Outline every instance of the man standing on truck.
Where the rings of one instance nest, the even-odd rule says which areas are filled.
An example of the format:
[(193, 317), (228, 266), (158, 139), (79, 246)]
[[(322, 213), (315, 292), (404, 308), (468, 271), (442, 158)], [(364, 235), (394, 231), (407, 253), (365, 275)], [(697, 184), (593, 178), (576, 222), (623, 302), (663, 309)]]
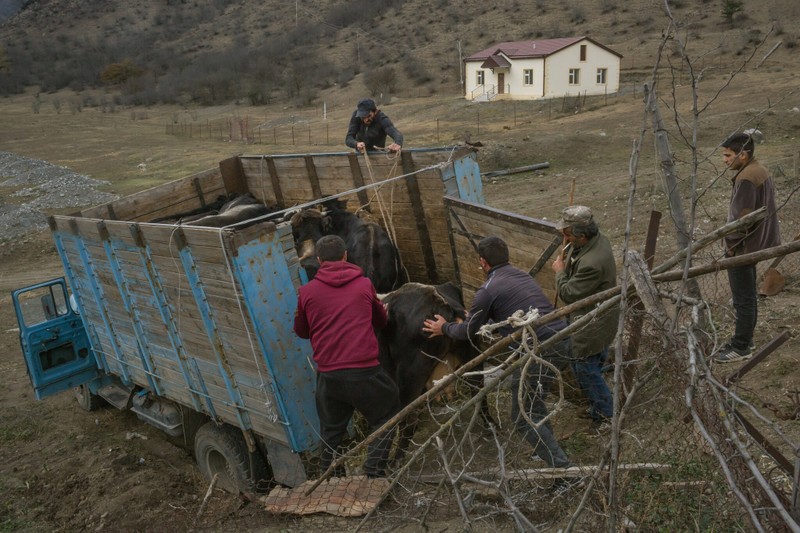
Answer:
[[(329, 235), (317, 240), (316, 251), (320, 266), (314, 279), (299, 289), (297, 308), (294, 321), (294, 331), (301, 338), (310, 339), (317, 368), (316, 399), (322, 445), (320, 465), (322, 473), (326, 471), (333, 461), (343, 440), (354, 410), (358, 410), (367, 420), (371, 432), (380, 427), (399, 411), (399, 393), (396, 384), (379, 363), (377, 339), (373, 328), (381, 329), (386, 326), (388, 319), (384, 306), (378, 299), (372, 283), (358, 266), (348, 262), (345, 242), (339, 236)], [(394, 430), (389, 430), (382, 435), (369, 446), (363, 472), (369, 477), (384, 477)], [(333, 475), (344, 476), (343, 469)]]
[[(384, 148), (390, 152), (400, 152), (403, 142), (403, 136), (395, 127), (390, 119), (381, 111), (377, 107), (374, 100), (368, 98), (360, 100), (350, 120), (346, 138), (346, 145), (361, 153)], [(385, 148), (387, 134), (395, 141)]]

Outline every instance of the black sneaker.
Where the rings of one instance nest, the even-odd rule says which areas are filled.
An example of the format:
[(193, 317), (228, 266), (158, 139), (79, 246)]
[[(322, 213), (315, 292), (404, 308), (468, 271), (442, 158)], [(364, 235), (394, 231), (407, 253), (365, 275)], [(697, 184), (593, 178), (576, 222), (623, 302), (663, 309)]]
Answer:
[(565, 495), (573, 490), (580, 489), (585, 487), (585, 479), (582, 477), (575, 477), (571, 478), (557, 478), (554, 482), (550, 489), (550, 492), (554, 499)]
[(597, 436), (601, 436), (607, 434), (611, 431), (612, 427), (612, 418), (603, 418), (594, 420), (591, 427)]
[(745, 350), (740, 350), (735, 348), (729, 344), (725, 344), (717, 354), (712, 357), (713, 361), (719, 363), (729, 363), (748, 359), (752, 357), (753, 353), (753, 347), (752, 345)]

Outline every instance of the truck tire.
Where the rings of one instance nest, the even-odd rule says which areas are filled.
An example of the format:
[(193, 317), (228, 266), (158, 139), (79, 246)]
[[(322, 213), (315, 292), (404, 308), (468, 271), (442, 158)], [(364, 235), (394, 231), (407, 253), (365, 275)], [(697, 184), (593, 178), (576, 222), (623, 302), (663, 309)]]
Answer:
[(217, 487), (233, 494), (257, 492), (260, 481), (267, 478), (267, 466), (260, 453), (250, 454), (240, 430), (227, 425), (218, 425), (213, 422), (208, 422), (199, 428), (194, 438), (194, 454), (200, 470), (204, 477), (209, 481), (218, 473)]
[(91, 412), (99, 408), (105, 404), (105, 400), (101, 397), (92, 393), (86, 383), (73, 389), (73, 392), (78, 404), (83, 410)]

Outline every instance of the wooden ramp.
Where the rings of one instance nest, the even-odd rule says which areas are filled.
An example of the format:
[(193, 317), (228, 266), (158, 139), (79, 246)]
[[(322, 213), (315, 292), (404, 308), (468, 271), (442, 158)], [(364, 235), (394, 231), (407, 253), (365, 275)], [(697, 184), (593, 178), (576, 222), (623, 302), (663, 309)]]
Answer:
[(338, 516), (348, 517), (363, 516), (372, 510), (380, 503), (383, 493), (389, 488), (389, 481), (384, 478), (368, 478), (364, 475), (340, 478), (331, 478), (323, 482), (309, 495), (305, 497), (304, 492), (316, 481), (308, 481), (294, 488), (277, 487), (265, 496), (261, 500), (267, 510), (274, 513), (303, 515), (317, 513), (326, 513)]

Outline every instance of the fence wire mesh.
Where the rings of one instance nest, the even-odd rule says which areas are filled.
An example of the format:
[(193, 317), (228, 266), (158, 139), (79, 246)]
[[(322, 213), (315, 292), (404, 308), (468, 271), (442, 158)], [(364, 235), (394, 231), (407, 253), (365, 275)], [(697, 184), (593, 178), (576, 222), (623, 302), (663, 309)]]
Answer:
[[(734, 321), (726, 272), (722, 271), (698, 277), (702, 300), (668, 298), (682, 293), (680, 282), (658, 284), (667, 318), (629, 299), (625, 309), (623, 333), (617, 347), (627, 358), (615, 374), (613, 353), (606, 376), (610, 385), (620, 378), (619, 407), (613, 428), (598, 427), (585, 415), (588, 405), (568, 369), (562, 373), (563, 397), (555, 385), (547, 401), (557, 437), (575, 467), (555, 470), (534, 455), (532, 447), (516, 432), (510, 419), (511, 389), (508, 379), (486, 379), (483, 387), (475, 391), (461, 379), (457, 398), (429, 400), (419, 411), (419, 426), (404, 461), (395, 464), (388, 489), (370, 496), (382, 503), (362, 520), (361, 530), (412, 530), (442, 526), (479, 530), (570, 530), (703, 531), (798, 530), (796, 462), (800, 456), (800, 406), (795, 359), (783, 356), (768, 358), (732, 383), (725, 380), (736, 370), (712, 362), (713, 354), (730, 335)], [(786, 286), (780, 294), (760, 300), (756, 342), (757, 350), (786, 331), (793, 335), (798, 327), (796, 294), (800, 267), (800, 254), (790, 254), (778, 264)], [(796, 156), (769, 162), (778, 195), (783, 243), (798, 235), (800, 215)], [(707, 195), (698, 202), (698, 232), (710, 231), (724, 224), (728, 198), (724, 191)], [(695, 254), (693, 264), (703, 264), (723, 257), (719, 242)], [(484, 393), (491, 412), (491, 423), (481, 416), (475, 392)], [(364, 456), (356, 454), (346, 460), (349, 472), (357, 472)], [(665, 245), (656, 256), (656, 264), (677, 251)], [(641, 193), (648, 208), (657, 203), (652, 190)], [(672, 229), (667, 221), (659, 233), (666, 238)], [(770, 265), (767, 261), (757, 267), (761, 276)], [(639, 342), (634, 354), (631, 341)]]

